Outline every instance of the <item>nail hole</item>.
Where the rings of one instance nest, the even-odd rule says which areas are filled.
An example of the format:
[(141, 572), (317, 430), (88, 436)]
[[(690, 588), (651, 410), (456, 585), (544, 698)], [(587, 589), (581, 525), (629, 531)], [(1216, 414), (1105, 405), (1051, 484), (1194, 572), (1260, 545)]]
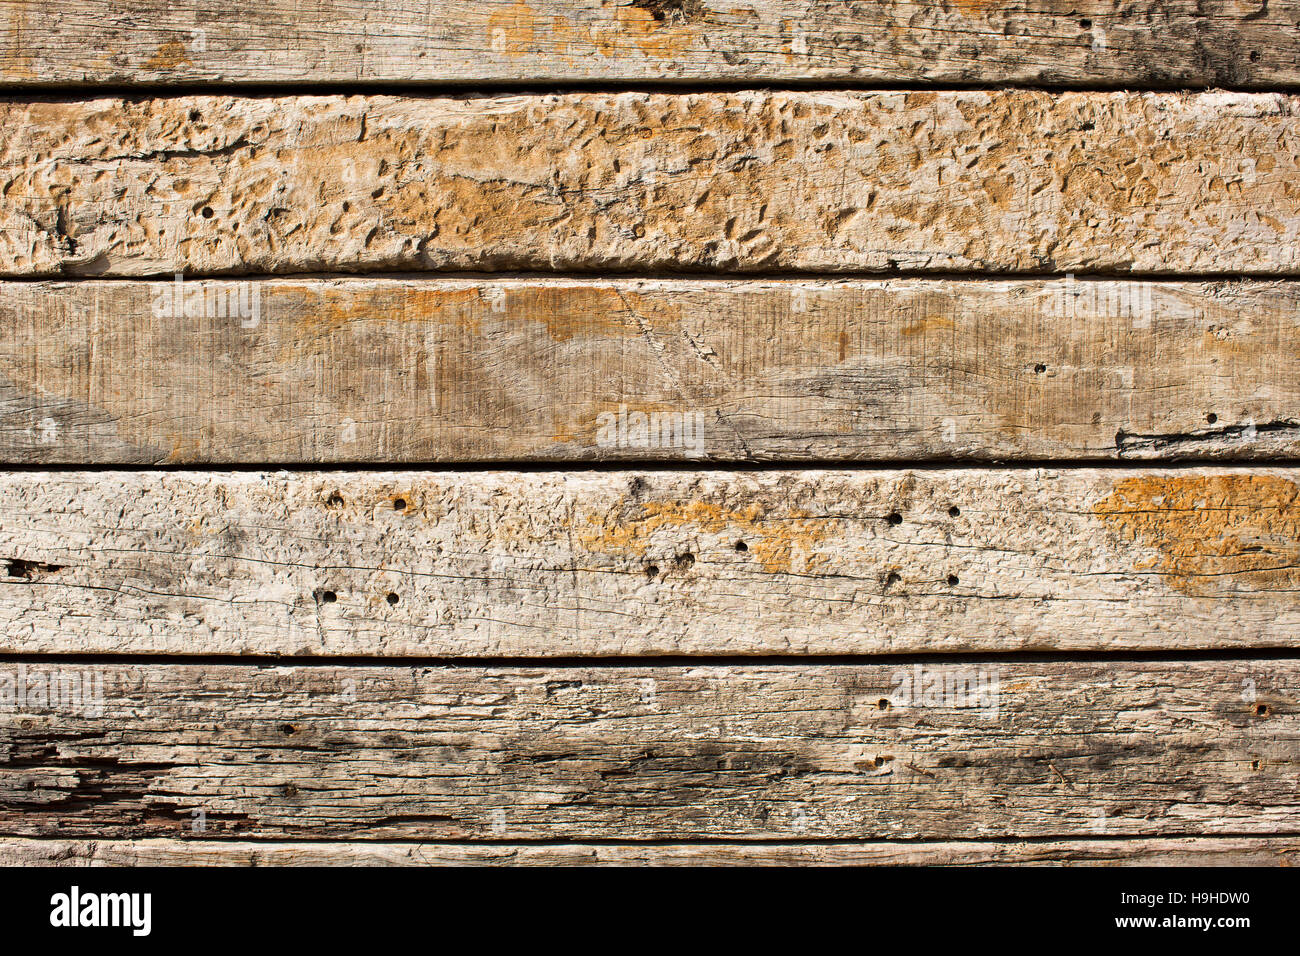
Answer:
[(734, 546), (735, 551), (743, 553), (748, 551), (748, 545), (743, 541), (737, 541)]
[(652, 580), (659, 575), (659, 568), (654, 565), (647, 565), (645, 571), (647, 578)]
[(1034, 366), (1034, 371), (1039, 374), (1044, 374), (1047, 370), (1047, 365), (1040, 363)]
[(947, 578), (947, 582), (949, 586), (956, 586), (959, 584), (959, 580), (958, 576), (954, 574), (950, 574)]
[(878, 709), (882, 711), (889, 709), (891, 703), (886, 699), (883, 698), (878, 700), (877, 705)]
[(1261, 703), (1256, 706), (1255, 712), (1258, 717), (1266, 717), (1270, 715), (1271, 711), (1268, 705)]
[(350, 211), (351, 207), (350, 202), (344, 201), (341, 207), (343, 212), (346, 213)]
[(214, 212), (212, 208), (208, 206), (204, 206), (201, 212), (202, 216), (206, 219), (210, 219), (214, 217)]
[(961, 512), (959, 507), (955, 506), (951, 506), (948, 510), (949, 516), (954, 518), (960, 516)]
[(1251, 762), (1251, 769), (1255, 771), (1259, 770), (1261, 766), (1261, 761), (1257, 759)]
[(336, 492), (331, 494), (327, 500), (327, 505), (334, 507), (342, 507), (344, 503), (343, 497), (338, 493)]
[(1081, 19), (1079, 22), (1080, 27), (1084, 29), (1090, 29), (1092, 26), (1092, 21), (1089, 19)]
[(886, 577), (886, 587), (891, 586), (900, 582), (901, 576), (896, 572), (890, 572)]
[(1249, 60), (1252, 62), (1257, 62), (1260, 58), (1260, 53), (1257, 51), (1251, 51), (1249, 55)]
[(1217, 414), (1211, 413), (1206, 416), (1207, 422), (1212, 425), (1216, 423), (1218, 420)]
[(678, 570), (685, 571), (692, 567), (695, 562), (694, 554), (688, 553), (676, 556), (674, 563)]
[(319, 590), (313, 593), (318, 602), (325, 603), (333, 603), (337, 601), (337, 596), (335, 592), (331, 590)]
[(199, 110), (195, 109), (190, 111), (189, 116), (190, 123), (191, 122), (197, 123), (201, 118), (201, 114)]
[(287, 735), (291, 735), (296, 732), (296, 728), (291, 724), (287, 723), (282, 725), (281, 725), (280, 729), (283, 734)]
[(396, 498), (393, 502), (394, 510), (399, 511), (405, 510), (407, 506), (406, 500), (402, 498)]
[(892, 512), (887, 516), (887, 520), (890, 525), (898, 525), (902, 523), (903, 517), (897, 512)]
[(877, 756), (874, 760), (874, 765), (879, 768), (885, 764), (886, 760), (883, 756)]
[(386, 600), (389, 605), (395, 605), (399, 603), (400, 597), (395, 593), (391, 592), (387, 594)]

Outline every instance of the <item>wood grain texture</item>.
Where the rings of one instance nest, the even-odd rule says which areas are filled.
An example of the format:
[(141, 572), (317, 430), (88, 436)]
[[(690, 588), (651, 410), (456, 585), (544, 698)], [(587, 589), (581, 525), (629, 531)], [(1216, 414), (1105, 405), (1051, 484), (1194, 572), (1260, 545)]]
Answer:
[(71, 0), (6, 0), (0, 4), (0, 83), (22, 86), (77, 83), (230, 83), (407, 81), (470, 82), (751, 80), (760, 81), (837, 80), (1266, 86), (1300, 83), (1300, 14), (1294, 0), (1231, 0), (1116, 3), (1095, 1), (922, 3), (761, 0), (727, 4), (709, 0), (395, 0), (378, 12), (364, 0), (267, 0), (258, 4)]
[[(1013, 662), (999, 668), (996, 693), (984, 699), (899, 696), (911, 666), (844, 666), (479, 668), (173, 665), (137, 663), (100, 666), (102, 710), (18, 704), (0, 715), (0, 833), (11, 836), (489, 840), (898, 839), (1125, 836), (1267, 836), (1300, 832), (1296, 778), (1300, 739), (1300, 661), (1255, 659), (1250, 661), (1100, 662)], [(948, 684), (979, 669), (946, 664), (928, 670)]]
[[(1293, 283), (859, 280), (823, 281), (353, 279), (183, 282), (94, 281), (0, 284), (0, 461), (29, 464), (271, 464), (625, 460), (693, 461), (1182, 458), (1260, 459), (1300, 453), (1300, 285)], [(630, 427), (638, 414), (648, 416), (644, 436)]]
[(435, 843), (226, 841), (182, 839), (104, 840), (0, 839), (0, 865), (84, 867), (171, 866), (281, 867), (320, 866), (895, 866), (1056, 865), (1127, 866), (1300, 866), (1300, 840), (1292, 836), (1274, 836), (1263, 838), (1138, 838), (1013, 842), (967, 841), (940, 842), (784, 843), (758, 842), (656, 844), (513, 844)]
[(7, 653), (119, 653), (489, 657), (1003, 652), (1011, 650), (1113, 650), (1295, 648), (1300, 642), (1300, 470), (1271, 469), (694, 472), (622, 473), (19, 473), (0, 479), (0, 650)]
[(386, 96), (254, 98), (187, 96), (167, 99), (8, 103), (0, 106), (7, 141), (0, 158), (0, 273), (14, 276), (202, 274), (396, 270), (482, 270), (939, 271), (1295, 274), (1300, 263), (1300, 121), (1294, 97), (1278, 94), (1163, 94), (970, 91), (933, 93), (755, 92), (674, 95), (635, 93), (413, 99)]

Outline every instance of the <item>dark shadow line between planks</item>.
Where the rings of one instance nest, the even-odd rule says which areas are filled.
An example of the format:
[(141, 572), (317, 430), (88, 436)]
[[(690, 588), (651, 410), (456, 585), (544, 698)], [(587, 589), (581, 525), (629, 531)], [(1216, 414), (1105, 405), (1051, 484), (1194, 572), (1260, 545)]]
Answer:
[(672, 95), (704, 95), (717, 93), (844, 92), (921, 92), (928, 93), (1020, 91), (1050, 93), (1198, 93), (1214, 91), (1236, 93), (1300, 93), (1300, 81), (1279, 83), (1227, 83), (1220, 77), (1197, 83), (1160, 82), (1068, 83), (1020, 81), (953, 81), (844, 79), (783, 77), (758, 75), (731, 80), (665, 79), (587, 80), (544, 77), (518, 80), (415, 80), (233, 81), (193, 80), (130, 82), (67, 81), (19, 83), (0, 82), (0, 100), (17, 103), (116, 98), (135, 100), (211, 95), (251, 98), (328, 95), (400, 96), (413, 99), (632, 93)]
[[(575, 458), (544, 460), (533, 459), (402, 461), (368, 459), (327, 462), (289, 460), (272, 462), (128, 463), (40, 463), (0, 461), (0, 484), (6, 475), (53, 473), (128, 473), (169, 474), (293, 473), (310, 474), (417, 472), (444, 477), (487, 472), (515, 472), (524, 474), (643, 473), (735, 474), (802, 471), (827, 471), (861, 473), (959, 471), (985, 472), (1064, 471), (1090, 469), (1124, 471), (1155, 470), (1300, 468), (1300, 456), (1236, 457), (1189, 455), (1172, 457), (1105, 457), (996, 459), (992, 458), (817, 459), (708, 458), (667, 461), (634, 459), (594, 460)], [(1189, 433), (1189, 441), (1215, 438), (1214, 431)]]
[(525, 669), (620, 669), (726, 667), (878, 667), (950, 663), (954, 665), (998, 664), (1154, 663), (1231, 662), (1260, 660), (1300, 661), (1300, 647), (1255, 646), (1238, 648), (1094, 651), (1052, 650), (965, 653), (949, 649), (933, 652), (894, 654), (765, 653), (720, 655), (570, 656), (513, 656), (509, 657), (340, 655), (335, 657), (262, 654), (241, 655), (132, 653), (0, 653), (0, 666), (27, 664), (50, 664), (96, 666), (155, 666), (275, 668), (292, 667), (328, 668)]
[[(254, 843), (270, 845), (349, 845), (359, 847), (388, 844), (475, 847), (606, 847), (629, 848), (646, 847), (771, 846), (796, 848), (806, 846), (902, 846), (918, 848), (951, 844), (1002, 844), (1031, 845), (1061, 843), (1098, 843), (1165, 840), (1178, 842), (1289, 839), (1296, 839), (1300, 834), (1293, 832), (1218, 832), (1211, 834), (1194, 834), (1154, 831), (1149, 833), (1100, 835), (1073, 832), (1059, 835), (956, 835), (944, 838), (864, 837), (812, 837), (796, 840), (783, 837), (717, 837), (621, 839), (611, 838), (436, 838), (395, 836), (369, 837), (261, 836), (254, 834), (204, 837), (200, 839), (177, 837), (144, 837), (139, 839), (200, 847), (226, 843), (231, 844)], [(70, 836), (62, 834), (14, 835), (0, 831), (0, 841), (70, 843), (113, 842), (138, 842), (131, 838), (92, 836)]]
[(416, 283), (452, 280), (481, 282), (504, 281), (646, 281), (679, 282), (684, 285), (812, 281), (835, 282), (902, 280), (978, 283), (1045, 281), (1121, 281), (1161, 283), (1198, 283), (1267, 282), (1287, 285), (1300, 284), (1300, 270), (1211, 272), (1095, 270), (1064, 271), (1049, 269), (952, 271), (903, 268), (876, 270), (835, 269), (821, 270), (746, 270), (742, 267), (728, 270), (706, 265), (667, 269), (630, 270), (593, 265), (589, 267), (574, 266), (553, 270), (511, 268), (495, 271), (383, 269), (369, 267), (362, 271), (281, 272), (271, 273), (230, 270), (190, 273), (179, 270), (135, 274), (98, 274), (71, 269), (49, 274), (0, 274), (0, 283), (58, 283), (109, 282), (128, 284), (173, 280), (178, 271), (187, 279), (258, 282), (387, 280)]

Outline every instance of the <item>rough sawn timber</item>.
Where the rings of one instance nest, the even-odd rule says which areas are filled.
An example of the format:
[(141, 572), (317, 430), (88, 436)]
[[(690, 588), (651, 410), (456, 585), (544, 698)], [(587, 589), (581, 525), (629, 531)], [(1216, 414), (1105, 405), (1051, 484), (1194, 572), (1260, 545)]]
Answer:
[[(207, 281), (157, 281), (0, 282), (0, 461), (25, 464), (302, 464), (714, 459), (727, 461), (1180, 458), (1260, 459), (1300, 455), (1300, 283), (1198, 283), (1125, 281), (425, 279), (358, 279)], [(615, 415), (665, 415), (682, 426), (665, 441), (601, 430)]]
[(1199, 469), (517, 473), (513, 472), (139, 473), (16, 473), (0, 481), (0, 651), (17, 654), (117, 654), (496, 657), (768, 655), (1295, 648), (1300, 642), (1300, 469)]
[(1053, 93), (1010, 90), (938, 92), (747, 92), (702, 94), (594, 93), (448, 98), (337, 95), (252, 98), (200, 95), (162, 99), (8, 103), (0, 106), (6, 138), (0, 161), (0, 274), (15, 276), (216, 274), (396, 270), (574, 270), (1120, 272), (1151, 274), (1295, 275), (1300, 264), (1300, 117), (1294, 97), (1280, 94)]
[(0, 3), (0, 84), (23, 86), (74, 84), (296, 83), (343, 84), (371, 82), (740, 81), (779, 83), (834, 80), (912, 82), (1031, 83), (1059, 85), (1293, 86), (1300, 82), (1300, 10), (1294, 0), (1145, 0), (1119, 5), (1101, 0), (928, 3), (844, 2), (840, 0), (497, 0), (390, 0), (379, 9), (366, 0), (272, 0), (214, 5), (203, 0), (5, 0)]

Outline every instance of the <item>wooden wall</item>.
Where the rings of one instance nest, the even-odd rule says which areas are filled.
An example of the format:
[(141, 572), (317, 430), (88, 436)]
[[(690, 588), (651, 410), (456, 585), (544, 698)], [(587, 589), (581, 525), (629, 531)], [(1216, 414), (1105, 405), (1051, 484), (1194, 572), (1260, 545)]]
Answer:
[(256, 4), (131, 0), (0, 0), (0, 815), (0, 862), (86, 864), (1296, 863), (1300, 848), (1300, 1), (888, 3), (817, 0), (264, 0)]

